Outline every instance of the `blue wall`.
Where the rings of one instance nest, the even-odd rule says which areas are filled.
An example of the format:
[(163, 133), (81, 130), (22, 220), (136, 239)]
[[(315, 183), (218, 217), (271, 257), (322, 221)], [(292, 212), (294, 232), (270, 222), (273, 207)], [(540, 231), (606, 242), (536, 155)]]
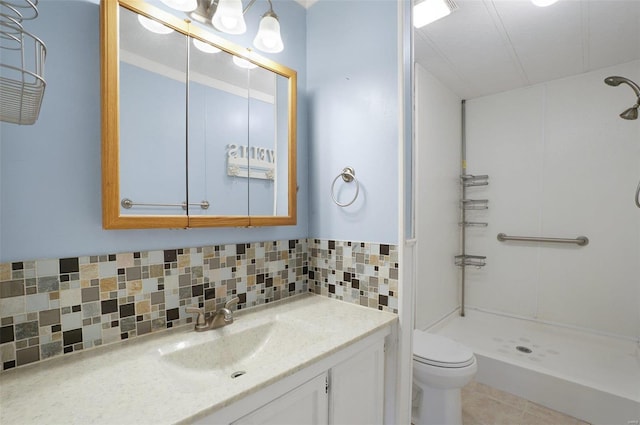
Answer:
[[(286, 49), (281, 53), (264, 55), (298, 71), (298, 225), (247, 229), (228, 228), (218, 229), (105, 231), (101, 224), (99, 8), (94, 0), (39, 2), (40, 16), (27, 27), (46, 42), (48, 49), (45, 77), (48, 83), (39, 120), (34, 126), (20, 126), (0, 122), (0, 262), (215, 244), (310, 237), (332, 239), (398, 243), (398, 171), (397, 4), (394, 0), (338, 1), (321, 0), (308, 10), (293, 1), (276, 1), (273, 6), (280, 19)], [(353, 206), (342, 209), (336, 206), (330, 196), (331, 181), (346, 166), (354, 166), (362, 191)], [(224, 36), (237, 44), (250, 46), (265, 5), (260, 0), (247, 14), (249, 32), (241, 36)], [(338, 181), (337, 193), (342, 202), (351, 195), (354, 187)]]
[[(309, 9), (307, 16), (307, 55), (310, 146), (310, 236), (315, 238), (397, 243), (398, 235), (398, 93), (397, 2), (393, 0), (353, 1), (320, 1)], [(334, 204), (329, 193), (332, 182), (345, 166), (352, 166), (360, 183), (360, 193), (355, 203), (349, 207), (341, 208)], [(354, 195), (355, 183), (345, 184), (340, 178), (336, 184), (336, 194), (340, 202), (349, 201)]]
[[(39, 119), (33, 127), (0, 123), (0, 262), (156, 249), (266, 240), (305, 238), (308, 234), (308, 195), (306, 107), (305, 103), (306, 55), (305, 8), (292, 1), (279, 1), (273, 4), (281, 21), (285, 50), (280, 54), (264, 55), (298, 71), (298, 186), (298, 225), (247, 229), (226, 228), (218, 229), (106, 231), (102, 229), (101, 218), (99, 7), (94, 2), (82, 1), (39, 2), (40, 16), (26, 27), (41, 38), (47, 44), (46, 78), (47, 86)], [(249, 32), (243, 36), (227, 38), (239, 44), (249, 46), (255, 34), (251, 32), (264, 10), (262, 2), (258, 2), (247, 15)]]

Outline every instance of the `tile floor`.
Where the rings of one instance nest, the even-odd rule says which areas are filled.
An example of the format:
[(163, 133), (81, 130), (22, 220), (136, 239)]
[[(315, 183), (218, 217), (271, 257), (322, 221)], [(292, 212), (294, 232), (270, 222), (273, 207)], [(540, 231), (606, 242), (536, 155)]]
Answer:
[(462, 403), (463, 425), (589, 425), (587, 423), (575, 418), (547, 408), (506, 392), (501, 391), (483, 384), (473, 381), (462, 389)]

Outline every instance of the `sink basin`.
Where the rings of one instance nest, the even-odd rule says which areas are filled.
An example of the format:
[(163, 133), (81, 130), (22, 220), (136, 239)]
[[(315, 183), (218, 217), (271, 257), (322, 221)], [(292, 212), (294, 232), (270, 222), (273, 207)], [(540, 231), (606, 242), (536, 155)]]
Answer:
[(221, 329), (207, 331), (200, 333), (192, 332), (184, 340), (159, 349), (160, 360), (181, 368), (199, 371), (210, 371), (235, 370), (239, 368), (248, 369), (254, 364), (259, 364), (262, 368), (275, 358), (281, 357), (290, 347), (300, 348), (301, 343), (308, 339), (309, 344), (316, 343), (323, 340), (328, 336), (328, 332), (317, 332), (314, 328), (313, 339), (309, 339), (309, 330), (304, 323), (279, 320), (271, 320), (266, 322), (257, 321), (253, 323), (240, 325), (235, 323)]

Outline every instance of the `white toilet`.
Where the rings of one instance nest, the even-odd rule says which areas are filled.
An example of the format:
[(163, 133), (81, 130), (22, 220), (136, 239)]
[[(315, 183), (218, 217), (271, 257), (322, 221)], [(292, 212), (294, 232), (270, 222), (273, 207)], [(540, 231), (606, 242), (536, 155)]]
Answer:
[(461, 388), (472, 380), (477, 371), (477, 363), (473, 352), (463, 345), (442, 336), (414, 329), (413, 336), (413, 382), (412, 423), (416, 425), (462, 425)]

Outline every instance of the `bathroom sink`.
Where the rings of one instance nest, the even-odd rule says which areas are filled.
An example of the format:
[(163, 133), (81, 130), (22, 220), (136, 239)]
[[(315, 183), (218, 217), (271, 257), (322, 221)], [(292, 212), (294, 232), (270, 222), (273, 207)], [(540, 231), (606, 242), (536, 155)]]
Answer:
[(262, 367), (277, 359), (282, 357), (283, 353), (289, 353), (325, 339), (328, 332), (309, 332), (307, 324), (300, 322), (292, 322), (274, 319), (266, 322), (260, 321), (243, 325), (233, 324), (221, 329), (207, 331), (200, 333), (192, 332), (181, 341), (167, 345), (159, 349), (160, 360), (176, 367), (196, 371), (234, 371), (240, 368), (247, 370), (254, 364), (258, 364)]

